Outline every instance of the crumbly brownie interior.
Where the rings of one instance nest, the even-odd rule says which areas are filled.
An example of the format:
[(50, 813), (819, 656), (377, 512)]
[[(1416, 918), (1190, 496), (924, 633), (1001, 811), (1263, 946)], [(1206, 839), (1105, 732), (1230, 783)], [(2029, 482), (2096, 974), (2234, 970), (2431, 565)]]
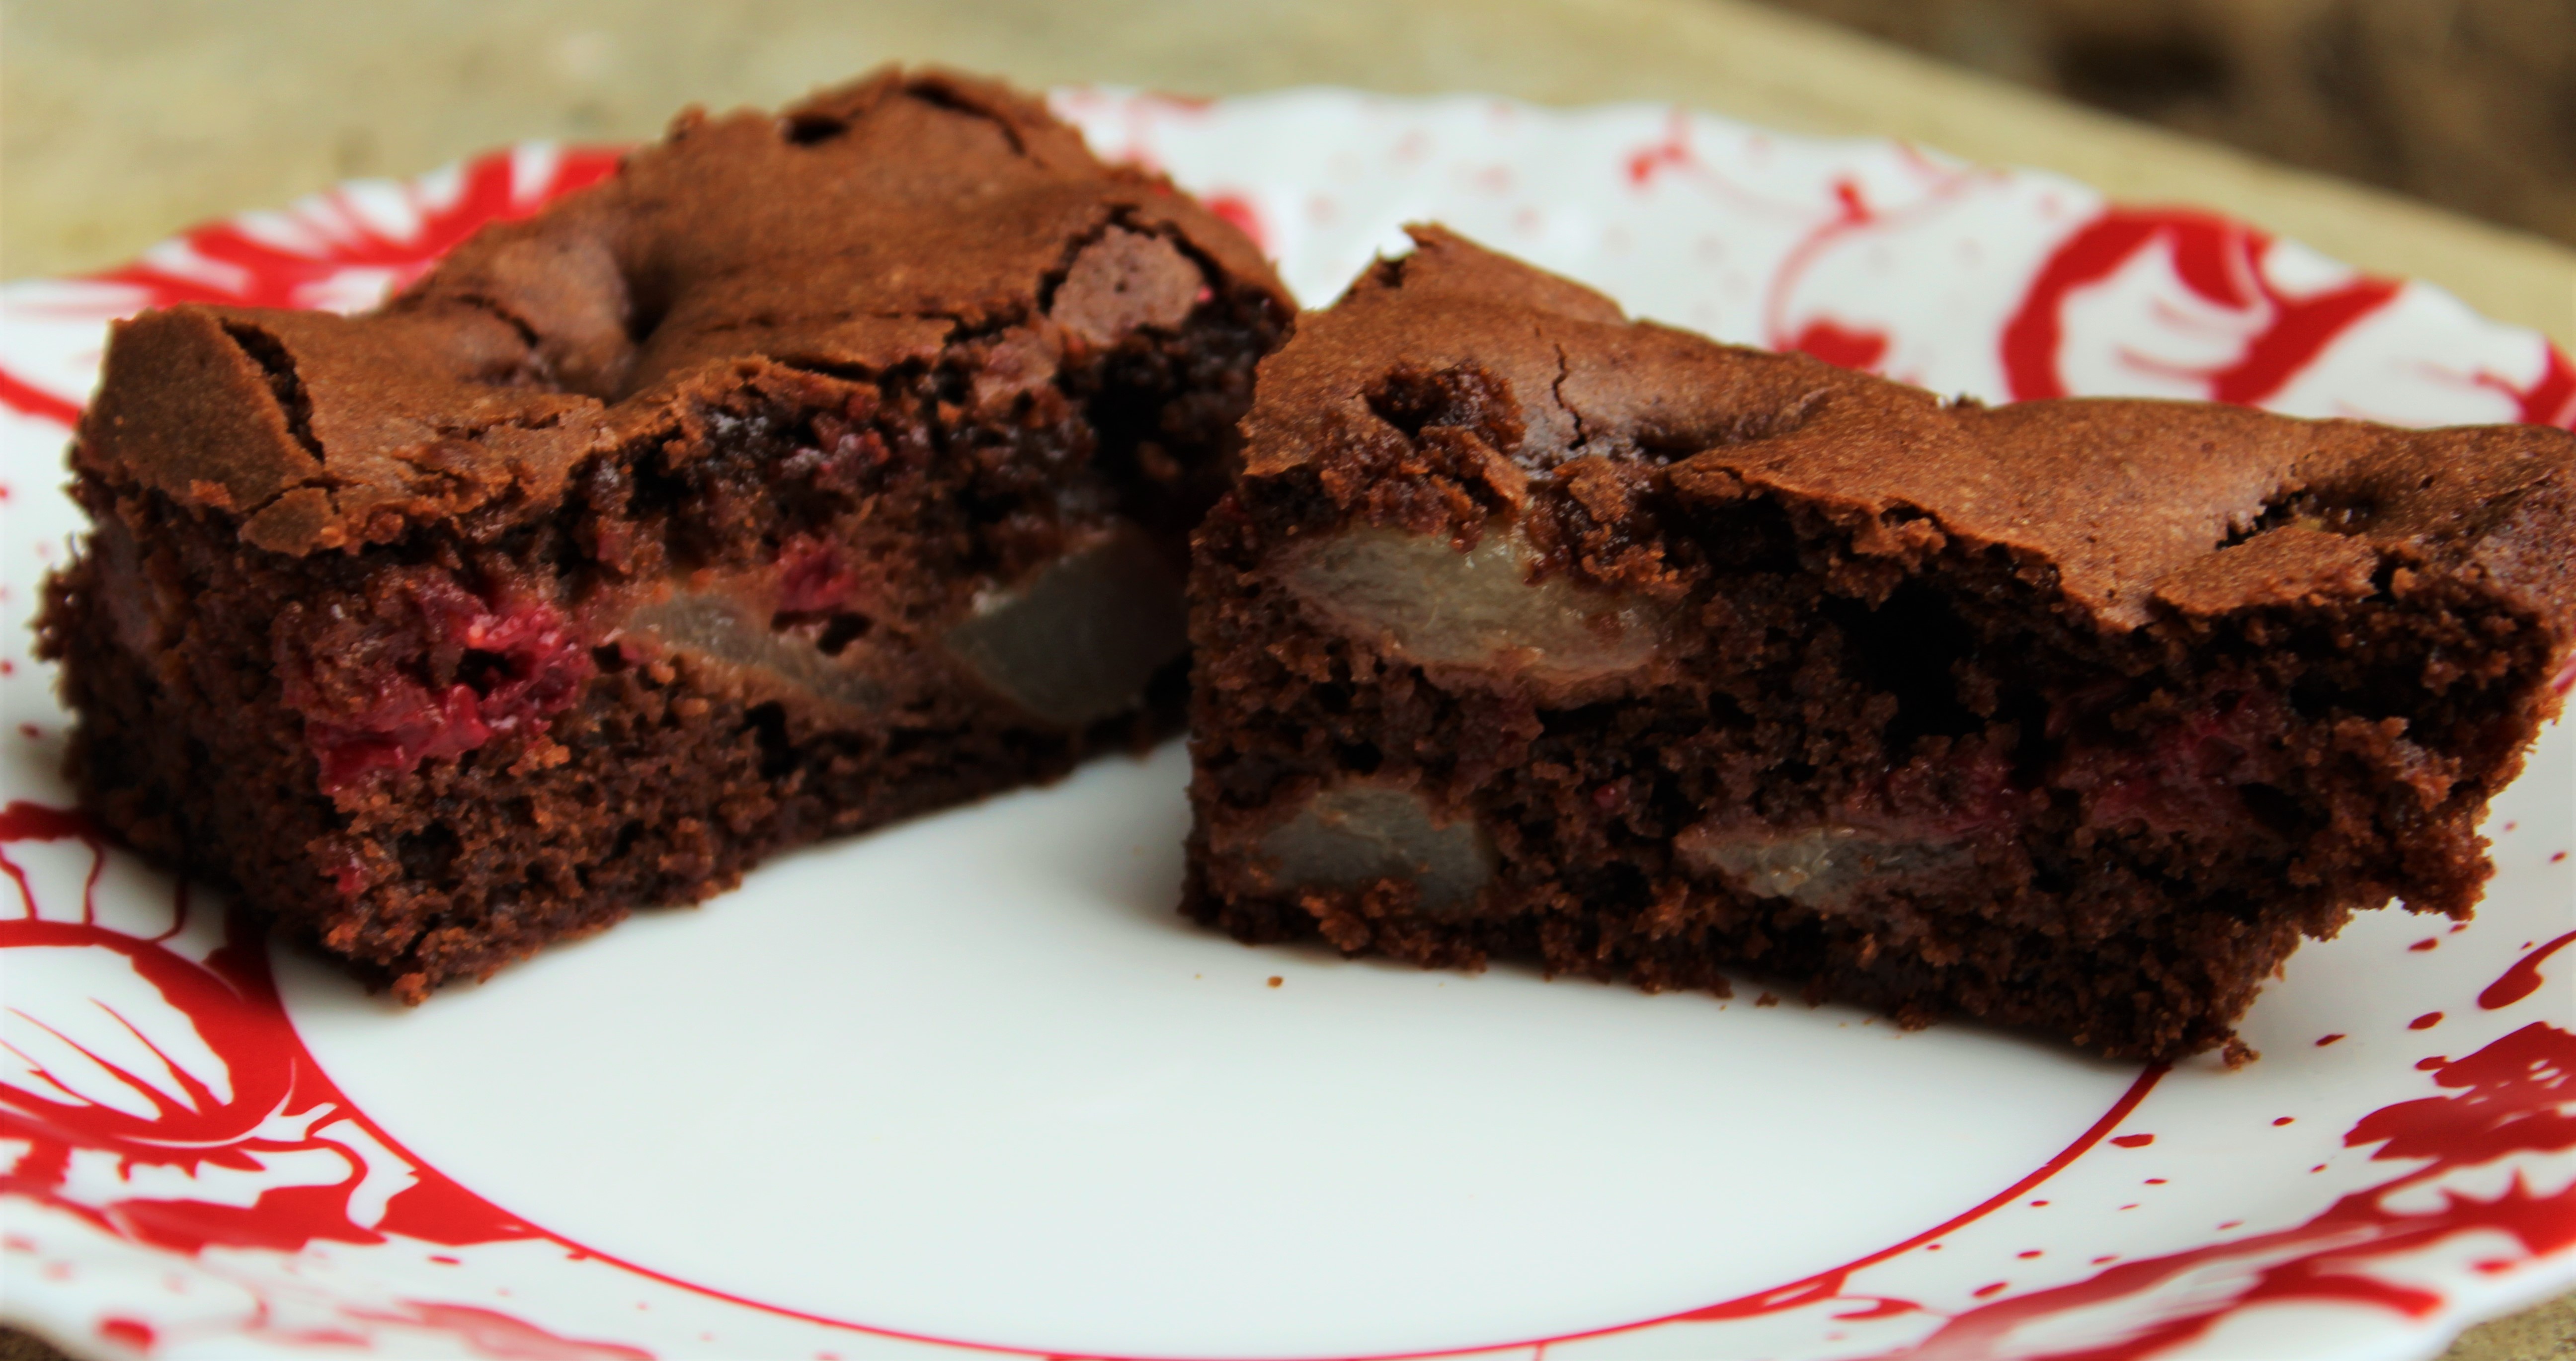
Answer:
[[(83, 484), (97, 545), (55, 583), (46, 627), (83, 720), (74, 761), (113, 823), (139, 846), (258, 893), (262, 904), (325, 932), (328, 948), (374, 964), (407, 995), (616, 919), (633, 905), (708, 896), (775, 849), (1059, 774), (1087, 749), (1138, 743), (1176, 722), (1182, 636), (1177, 536), (1145, 533), (1122, 511), (1182, 499), (1182, 473), (1214, 464), (1272, 325), (1237, 298), (1168, 337), (1141, 339), (1045, 386), (968, 414), (975, 346), (868, 382), (769, 365), (688, 417), (704, 441), (650, 437), (588, 466), (554, 514), (485, 541), (454, 524), (424, 526), (370, 557), (246, 554), (225, 530), (159, 492)], [(1140, 468), (1137, 409), (1167, 414), (1154, 455)], [(1089, 630), (1091, 647), (1052, 646), (1068, 626)]]
[[(2161, 403), (2054, 403), (1981, 411), (1812, 363), (1621, 326), (1603, 303), (1438, 233), (1355, 288), (1353, 320), (1312, 322), (1264, 371), (1247, 478), (1201, 530), (1193, 589), (1195, 785), (1189, 912), (1251, 941), (1310, 936), (1435, 967), (1524, 958), (1558, 971), (1724, 993), (1734, 968), (1883, 1008), (1909, 1025), (1952, 1013), (2051, 1031), (2113, 1056), (2167, 1058), (2233, 1043), (2232, 1023), (2302, 935), (2330, 936), (2353, 910), (2400, 896), (2413, 910), (2467, 916), (2489, 871), (2475, 823), (2559, 698), (2549, 682), (2567, 656), (2568, 445), (2560, 431), (2395, 432)], [(2103, 576), (2061, 545), (2097, 531), (2071, 518), (2010, 539), (1979, 532), (1977, 504), (1996, 485), (1957, 471), (1882, 495), (1898, 460), (1944, 461), (1944, 437), (2000, 450), (2058, 448), (2170, 467), (2177, 497), (2198, 495), (2203, 452), (2299, 466), (2206, 518), (2206, 541), (2151, 578)], [(1431, 325), (1458, 339), (1447, 348), (1400, 342)]]
[[(1087, 751), (1140, 744), (1177, 725), (1183, 682), (1185, 533), (1228, 475), (1255, 362), (1286, 330), (1286, 298), (1239, 237), (1209, 254), (1203, 213), (1099, 204), (1014, 300), (962, 297), (882, 358), (795, 337), (727, 355), (724, 323), (666, 340), (648, 261), (617, 272), (618, 352), (581, 348), (580, 298), (484, 287), (530, 239), (556, 250), (548, 223), (461, 259), (374, 318), (187, 308), (130, 324), (74, 461), (95, 534), (50, 588), (41, 630), (79, 713), (72, 769), (95, 809), (136, 846), (228, 885), (409, 1000), (650, 904), (708, 897), (775, 850), (1060, 774)], [(255, 389), (205, 425), (270, 423), (323, 470), (246, 517), (258, 468), (228, 454), (222, 486), (186, 477), (192, 399), (162, 397), (172, 374), (240, 372)], [(887, 77), (821, 101), (835, 120), (1003, 125), (1027, 144), (1056, 129), (991, 87)], [(363, 462), (417, 407), (433, 437), (398, 450), (404, 480), (391, 491), (328, 474)], [(402, 384), (432, 369), (440, 385), (414, 402)], [(814, 136), (820, 116), (790, 116), (787, 137)]]

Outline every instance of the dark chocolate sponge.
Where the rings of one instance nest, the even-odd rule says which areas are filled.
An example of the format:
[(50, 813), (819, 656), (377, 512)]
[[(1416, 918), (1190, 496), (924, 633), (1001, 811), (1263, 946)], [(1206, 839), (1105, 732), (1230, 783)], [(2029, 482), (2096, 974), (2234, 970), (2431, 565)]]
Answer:
[(1174, 719), (1181, 681), (1183, 536), (1229, 475), (1255, 361), (1285, 334), (1292, 305), (1250, 241), (1159, 179), (1103, 166), (1036, 102), (986, 81), (888, 70), (777, 114), (686, 115), (610, 179), (524, 221), (487, 228), (381, 310), (358, 317), (188, 305), (119, 325), (72, 461), (95, 532), (51, 585), (41, 631), (80, 721), (71, 766), (89, 804), (135, 846), (215, 878), (411, 998), (647, 904), (707, 896), (770, 851), (1060, 773), (1087, 749), (1136, 742)]
[(1986, 410), (1873, 377), (1626, 320), (1605, 298), (1428, 228), (1411, 256), (1379, 264), (1262, 366), (1241, 481), (1199, 532), (1192, 588), (1194, 812), (1187, 911), (1253, 941), (1304, 935), (1435, 966), (1529, 957), (1554, 970), (1724, 991), (1727, 968), (1788, 977), (1917, 1022), (1950, 1012), (2046, 1029), (2115, 1056), (2167, 1058), (2233, 1042), (2231, 1025), (2293, 945), (2395, 895), (2417, 911), (2467, 916), (2489, 871), (2475, 824), (2559, 699), (2576, 619), (2576, 436), (2538, 426), (2412, 431), (2161, 401), (2061, 400)]

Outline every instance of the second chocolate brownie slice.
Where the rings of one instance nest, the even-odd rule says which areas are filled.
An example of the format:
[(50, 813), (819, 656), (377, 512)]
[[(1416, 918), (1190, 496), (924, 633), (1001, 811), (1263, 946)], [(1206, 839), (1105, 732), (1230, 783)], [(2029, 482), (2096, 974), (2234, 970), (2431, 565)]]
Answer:
[(888, 72), (773, 115), (687, 116), (608, 180), (523, 222), (488, 228), (381, 310), (357, 317), (192, 305), (120, 325), (74, 452), (77, 494), (97, 527), (50, 589), (43, 636), (79, 720), (72, 767), (89, 806), (133, 845), (220, 881), (411, 998), (647, 904), (706, 896), (776, 849), (1058, 774), (1088, 749), (1129, 744), (1178, 722), (1186, 533), (1228, 476), (1255, 362), (1283, 337), (1292, 305), (1248, 238), (1157, 179), (1103, 166), (1034, 100), (963, 77)]
[(1472, 965), (1493, 954), (1653, 986), (1723, 988), (1739, 967), (1922, 1020), (1953, 1012), (2046, 1029), (2111, 1055), (2166, 1058), (2231, 1043), (2233, 1023), (2294, 944), (2398, 895), (2414, 910), (2466, 916), (2489, 870), (2475, 824), (2559, 699), (2576, 619), (2576, 436), (2532, 426), (2414, 432), (2170, 402), (2068, 400), (1988, 410), (1823, 364), (1632, 323), (1590, 291), (1431, 229), (1409, 257), (1380, 263), (1263, 366), (1239, 484), (1200, 530), (1192, 591), (1194, 786), (1187, 911), (1251, 940), (1306, 936), (1428, 965)]

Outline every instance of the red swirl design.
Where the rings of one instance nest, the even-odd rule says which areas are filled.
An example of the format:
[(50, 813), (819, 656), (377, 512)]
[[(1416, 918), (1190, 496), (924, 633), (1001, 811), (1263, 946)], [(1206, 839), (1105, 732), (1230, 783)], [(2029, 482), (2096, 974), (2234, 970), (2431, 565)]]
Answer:
[[(2535, 1257), (2576, 1246), (2576, 1186), (2536, 1195), (2516, 1171), (2503, 1193), (2488, 1201), (2443, 1190), (2435, 1207), (2416, 1211), (2400, 1203), (2406, 1192), (2438, 1183), (2455, 1172), (2520, 1154), (2556, 1154), (2576, 1147), (2576, 1034), (2536, 1021), (2461, 1059), (2443, 1061), (2434, 1071), (2435, 1084), (2451, 1093), (2389, 1105), (2362, 1118), (2343, 1137), (2349, 1148), (2378, 1144), (2371, 1160), (2430, 1160), (2420, 1167), (2343, 1197), (2304, 1225), (2112, 1266), (2089, 1279), (1980, 1306), (1947, 1320), (1929, 1339), (1881, 1360), (1969, 1361), (2001, 1355), (2069, 1361), (2138, 1361), (2203, 1336), (2225, 1316), (2256, 1305), (2307, 1302), (2370, 1304), (2409, 1318), (2425, 1318), (2444, 1302), (2440, 1295), (2373, 1275), (2370, 1268), (2455, 1236), (2496, 1229)], [(2017, 1345), (2015, 1335), (2123, 1300), (2140, 1306), (2103, 1345), (2035, 1352)], [(2209, 1282), (2160, 1312), (2148, 1302), (2186, 1273)], [(2500, 1271), (2517, 1263), (2497, 1259), (2481, 1267)]]
[[(349, 1103), (305, 1049), (280, 1004), (268, 971), (264, 931), (238, 914), (228, 922), (224, 943), (199, 962), (169, 948), (187, 921), (187, 885), (176, 887), (168, 931), (145, 939), (100, 924), (92, 894), (109, 849), (83, 816), (24, 802), (0, 809), (0, 845), (74, 840), (87, 846), (93, 864), (77, 920), (46, 919), (19, 861), (0, 850), (0, 870), (17, 886), (24, 915), (0, 918), (0, 950), (50, 948), (92, 955), (80, 962), (57, 957), (41, 967), (126, 972), (143, 985), (91, 1001), (157, 1063), (140, 1063), (127, 1046), (101, 1046), (98, 1026), (10, 1007), (13, 1029), (56, 1042), (43, 1050), (13, 1042), (24, 1077), (0, 1083), (0, 1136), (26, 1141), (31, 1147), (0, 1179), (0, 1190), (67, 1209), (129, 1240), (191, 1254), (209, 1245), (298, 1251), (317, 1241), (381, 1243), (389, 1233), (454, 1246), (531, 1236), (535, 1231), (446, 1178), (394, 1152), (394, 1142)], [(73, 1177), (73, 1161), (85, 1153), (111, 1158), (128, 1193), (95, 1194), (95, 1179)], [(351, 1202), (371, 1178), (402, 1183), (376, 1213), (354, 1214)], [(318, 1184), (308, 1178), (310, 1160), (288, 1155), (318, 1153), (340, 1161), (344, 1175)], [(163, 1189), (218, 1181), (223, 1198), (163, 1194)], [(211, 1055), (221, 1070), (210, 1073), (191, 1053)], [(158, 1000), (148, 1016), (125, 999)], [(156, 1167), (177, 1176), (136, 1175)]]
[(2160, 247), (2169, 251), (2175, 272), (2192, 293), (2216, 306), (2266, 319), (2234, 362), (2204, 371), (2209, 400), (2250, 405), (2264, 401), (2310, 364), (2335, 337), (2397, 295), (2396, 282), (2366, 278), (2316, 294), (2293, 297), (2278, 289), (2260, 266), (2273, 240), (2259, 231), (2214, 215), (2189, 211), (2116, 209), (2107, 211), (2064, 241), (2044, 264), (2000, 340), (2008, 383), (2014, 400), (2062, 397), (2073, 391), (2057, 369), (2064, 338), (2063, 310), (2073, 292), (2107, 278), (2142, 251)]

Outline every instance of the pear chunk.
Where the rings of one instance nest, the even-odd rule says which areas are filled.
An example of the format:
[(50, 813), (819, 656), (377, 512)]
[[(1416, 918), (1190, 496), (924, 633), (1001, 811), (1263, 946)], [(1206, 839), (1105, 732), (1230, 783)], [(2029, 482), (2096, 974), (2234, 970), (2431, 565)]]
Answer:
[(1274, 863), (1283, 887), (1354, 888), (1384, 878), (1409, 879), (1419, 886), (1424, 911), (1445, 914), (1469, 910), (1494, 870), (1494, 851), (1482, 827), (1470, 818), (1446, 822), (1436, 817), (1427, 799), (1418, 792), (1370, 784), (1351, 784), (1319, 792), (1262, 839), (1262, 850)]
[(854, 708), (874, 708), (887, 702), (883, 684), (852, 665), (861, 655), (854, 649), (836, 657), (826, 653), (806, 637), (774, 630), (765, 611), (756, 611), (732, 596), (714, 592), (683, 592), (636, 609), (624, 621), (627, 631), (648, 635), (671, 649), (754, 671), (832, 703)]
[(1341, 630), (1378, 641), (1414, 664), (1511, 672), (1542, 681), (1577, 683), (1630, 673), (1652, 662), (1665, 640), (1666, 609), (1656, 602), (1586, 588), (1558, 574), (1536, 582), (1529, 579), (1536, 555), (1516, 526), (1496, 526), (1463, 552), (1444, 537), (1362, 525), (1293, 549), (1283, 574), (1288, 587)]
[(1847, 910), (1859, 893), (1875, 884), (1949, 871), (1969, 864), (1973, 857), (1964, 845), (1954, 840), (1909, 839), (1887, 832), (1834, 823), (1789, 830), (1742, 823), (1705, 822), (1684, 830), (1673, 842), (1684, 865), (1699, 873), (1717, 877), (1756, 897), (1783, 898), (1825, 912)]
[(1135, 706), (1152, 675), (1187, 651), (1187, 616), (1181, 580), (1139, 531), (1121, 526), (1042, 567), (1015, 587), (985, 593), (943, 639), (948, 651), (994, 691), (1042, 720), (1068, 728), (1081, 727)]

